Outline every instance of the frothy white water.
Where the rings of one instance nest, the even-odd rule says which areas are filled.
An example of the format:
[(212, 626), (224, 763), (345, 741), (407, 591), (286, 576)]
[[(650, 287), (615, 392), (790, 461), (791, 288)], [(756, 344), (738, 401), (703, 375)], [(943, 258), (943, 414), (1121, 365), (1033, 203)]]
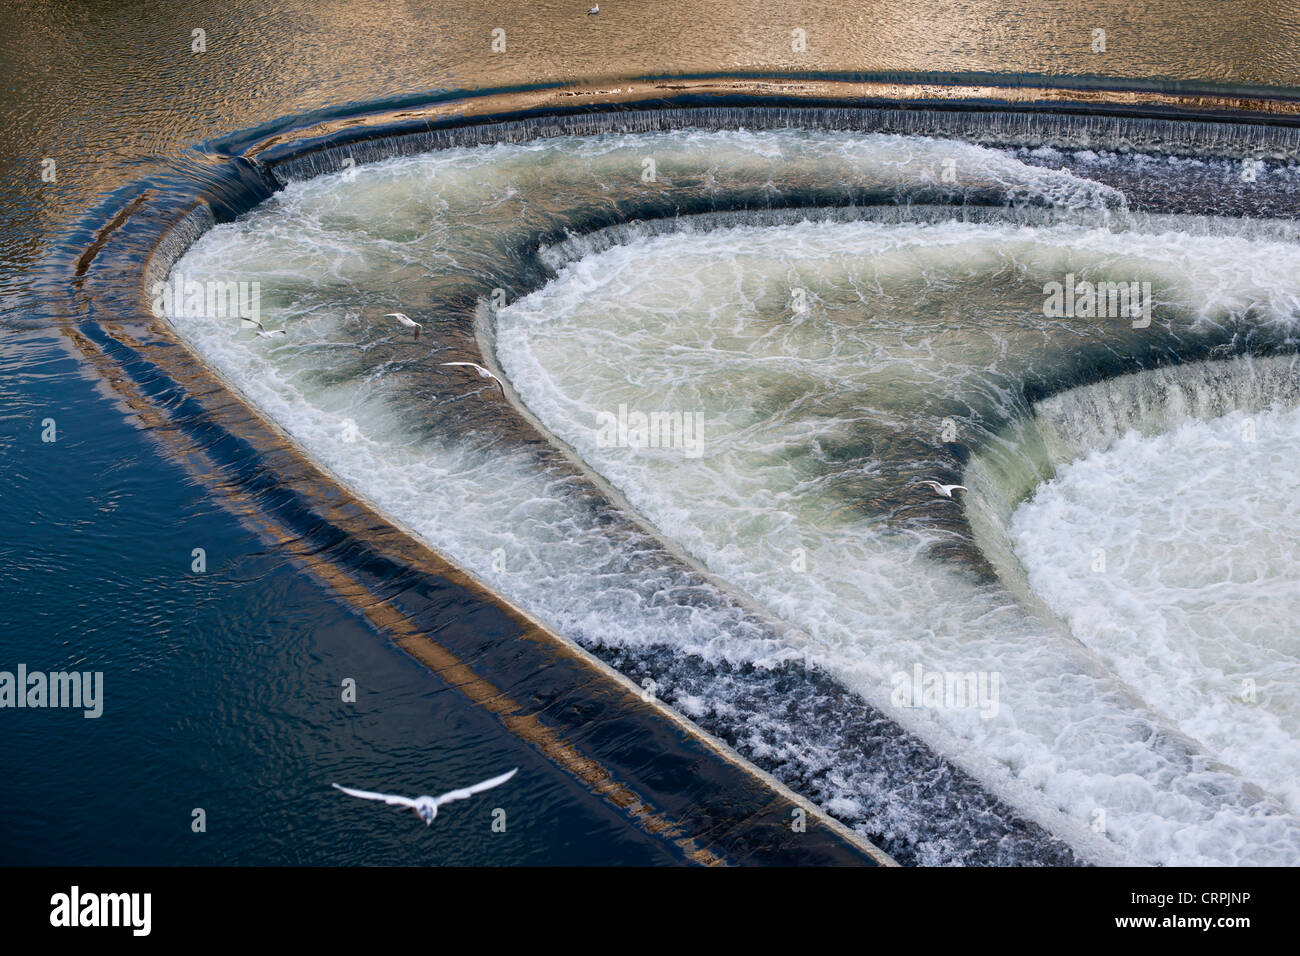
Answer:
[[(1023, 166), (1004, 154), (941, 141), (786, 131), (603, 137), (434, 153), (290, 186), (269, 205), (204, 237), (176, 266), (187, 277), (262, 281), (264, 322), (288, 336), (257, 340), (220, 317), (172, 315), (190, 345), (342, 482), (551, 627), (588, 645), (669, 646), (681, 654), (763, 665), (798, 659), (825, 669), (1093, 858), (1179, 863), (1300, 861), (1300, 833), (1292, 816), (1268, 810), (1248, 772), (1209, 768), (1194, 743), (1176, 739), (1176, 721), (1074, 640), (1041, 626), (1008, 595), (931, 556), (951, 531), (895, 519), (961, 507), (899, 483), (910, 438), (932, 439), (948, 416), (1006, 414), (1024, 373), (1062, 374), (1080, 347), (1126, 348), (1133, 340), (1120, 322), (1043, 320), (1042, 284), (1065, 276), (1151, 280), (1162, 303), (1192, 325), (1255, 312), (1261, 324), (1289, 321), (1300, 264), (1295, 245), (1230, 236), (1203, 220), (1135, 234), (1065, 227), (829, 223), (729, 230), (635, 241), (565, 266), (557, 281), (499, 313), (498, 355), (529, 408), (611, 482), (671, 541), (790, 627), (784, 633), (758, 627), (723, 594), (647, 557), (644, 540), (612, 532), (569, 474), (548, 469), (484, 413), (476, 382), (438, 367), (470, 339), (432, 302), (494, 287), (529, 229), (550, 234), (571, 210), (607, 216), (611, 203), (636, 191), (709, 197), (765, 183), (892, 187), (939, 182), (949, 159), (966, 183), (1069, 205), (1103, 208), (1115, 197), (1084, 179)], [(633, 412), (701, 415), (704, 443), (697, 458), (682, 447), (614, 448), (598, 440), (598, 415), (623, 405)], [(898, 702), (895, 677), (932, 673), (997, 676), (996, 706), (908, 707)], [(743, 712), (757, 742), (783, 718), (752, 699), (690, 700), (691, 713)], [(832, 775), (831, 809), (889, 801), (889, 791)], [(381, 315), (398, 309), (426, 324), (419, 344)], [(791, 763), (822, 760), (812, 742), (787, 754)], [(642, 183), (645, 156), (657, 159), (658, 182)], [(1106, 835), (1092, 832), (1097, 810), (1106, 810)]]
[(1292, 812), (1300, 811), (1300, 639), (1294, 623), (1300, 615), (1300, 497), (1296, 493), (1296, 462), (1300, 460), (1300, 410), (1249, 413), (1240, 411), (1210, 422), (1189, 420), (1169, 433), (1147, 437), (1131, 430), (1113, 445), (1067, 465), (1014, 514), (1010, 534), (1031, 586), (1069, 625), (1072, 632), (1155, 707), (1227, 763), (1280, 797)]
[[(1043, 277), (1071, 271), (1153, 277), (1165, 301), (1185, 306), (1185, 325), (1255, 308), (1272, 321), (1289, 322), (1298, 252), (1225, 237), (965, 225), (891, 226), (855, 222), (658, 237), (571, 263), (554, 284), (512, 305), (498, 317), (498, 354), (527, 405), (674, 542), (808, 636), (802, 653), (945, 751), (1020, 806), (1096, 824), (1139, 859), (1169, 863), (1292, 861), (1298, 848), (1294, 819), (1258, 814), (1251, 781), (1167, 745), (1181, 712), (1165, 711), (1061, 633), (1041, 626), (995, 589), (982, 588), (928, 556), (944, 533), (898, 532), (882, 519), (882, 511), (958, 507), (923, 489), (887, 487), (897, 454), (890, 445), (942, 427), (931, 407), (956, 394), (998, 394), (991, 368), (1060, 361), (1060, 343), (1039, 310)], [(900, 676), (973, 674), (997, 687), (997, 707), (913, 708)], [(610, 443), (609, 420), (639, 412), (703, 422), (703, 448)], [(964, 287), (978, 296), (971, 320), (943, 312), (951, 289)], [(1022, 295), (1019, 310), (998, 299), (993, 285)], [(807, 293), (806, 311), (787, 302), (797, 288)]]

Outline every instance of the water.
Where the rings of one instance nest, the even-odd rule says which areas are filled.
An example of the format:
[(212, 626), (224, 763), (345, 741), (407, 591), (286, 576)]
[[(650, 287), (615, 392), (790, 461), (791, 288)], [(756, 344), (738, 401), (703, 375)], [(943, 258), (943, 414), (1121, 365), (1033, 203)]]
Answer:
[[(501, 313), (499, 340), (504, 366), (531, 408), (675, 542), (809, 636), (797, 649), (929, 741), (944, 737), (883, 698), (893, 675), (912, 671), (999, 673), (1002, 693), (996, 718), (968, 709), (933, 714), (952, 742), (938, 745), (1022, 808), (1039, 801), (1084, 823), (1105, 808), (1109, 836), (1150, 863), (1293, 862), (1295, 823), (1260, 817), (1254, 786), (1205, 772), (1203, 760), (1174, 760), (1160, 739), (1166, 723), (1210, 744), (1204, 753), (1229, 762), (1289, 810), (1295, 740), (1277, 732), (1256, 738), (1252, 762), (1219, 745), (1231, 729), (1195, 707), (1165, 668), (1141, 669), (1144, 658), (1101, 674), (1073, 643), (1010, 610), (1003, 595), (981, 591), (926, 558), (947, 530), (918, 528), (917, 512), (940, 509), (899, 487), (926, 474), (926, 463), (906, 460), (921, 437), (941, 431), (942, 402), (975, 406), (987, 418), (1011, 413), (1001, 395), (1026, 353), (1036, 375), (1052, 375), (1051, 360), (1108, 329), (1089, 322), (1046, 332), (1035, 313), (1045, 276), (1065, 273), (1153, 275), (1169, 299), (1198, 303), (1210, 316), (1265, 307), (1273, 321), (1293, 319), (1295, 254), (1170, 233), (1147, 237), (1102, 231), (809, 225), (782, 230), (745, 230), (633, 244), (570, 265), (554, 284)], [(1196, 620), (1181, 626), (1223, 654), (1239, 653), (1232, 679), (1267, 675), (1276, 698), (1295, 699), (1295, 644), (1285, 623), (1296, 610), (1284, 563), (1270, 595), (1274, 618), (1257, 623), (1269, 647), (1250, 655)], [(701, 413), (707, 437), (699, 460), (680, 449), (601, 448), (596, 415), (622, 406)], [(1105, 519), (1084, 501), (1069, 524), (1046, 535), (1056, 548), (1076, 549), (1083, 529)], [(1200, 583), (1235, 580), (1222, 566), (1168, 554), (1168, 535), (1150, 543), (1165, 560), (1197, 567)], [(1032, 566), (1057, 585), (1071, 573), (1040, 545)], [(1266, 547), (1238, 523), (1238, 549), (1286, 561), (1287, 550)], [(785, 302), (791, 288), (808, 289), (811, 307), (802, 319)], [(1011, 309), (1004, 291), (1019, 281), (1030, 288)], [(1136, 702), (1111, 675), (1141, 690), (1163, 689)], [(1287, 450), (1266, 443), (1279, 468)], [(1115, 605), (1143, 608), (1141, 593)], [(1294, 534), (1294, 520), (1276, 525), (1279, 535)], [(1220, 469), (1243, 463), (1220, 452)], [(1243, 611), (1262, 596), (1243, 593)], [(1274, 255), (1277, 272), (1257, 266)], [(1289, 755), (1263, 770), (1273, 752)], [(1135, 532), (1118, 517), (1110, 527)]]
[[(1085, 380), (1097, 364), (1134, 365), (1172, 349), (1190, 357), (1249, 336), (1255, 349), (1292, 340), (1300, 254), (1290, 225), (1132, 212), (1114, 187), (1013, 154), (950, 141), (810, 131), (683, 131), (448, 149), (291, 184), (269, 204), (204, 236), (175, 266), (184, 278), (260, 280), (264, 323), (288, 334), (259, 340), (225, 317), (171, 315), (191, 345), (345, 483), (512, 600), (631, 673), (656, 681), (656, 692), (909, 862), (1048, 861), (1056, 838), (1087, 859), (1175, 864), (1295, 862), (1300, 834), (1284, 793), (1200, 740), (1185, 714), (1016, 602), (965, 529), (959, 508), (916, 487), (922, 477), (957, 478), (956, 444), (979, 447), (1025, 413), (1025, 383), (1050, 390)], [(1151, 282), (1156, 305), (1149, 329), (1116, 319), (1043, 321), (1043, 284), (1066, 276)], [(600, 416), (620, 409), (677, 413), (702, 423), (696, 447), (616, 448), (599, 439)], [(997, 675), (999, 695), (993, 708), (900, 706), (896, 675), (922, 672)], [(758, 204), (759, 210), (706, 213), (560, 238), (566, 225), (633, 218), (641, 207), (720, 208)], [(526, 410), (522, 419), (489, 382), (438, 363), (476, 357), (479, 336)], [(912, 813), (897, 814), (890, 798), (934, 759), (946, 776), (908, 795)], [(894, 754), (885, 759), (842, 743), (884, 720)], [(398, 308), (426, 325), (420, 341), (381, 316)], [(1094, 154), (1054, 155), (1072, 167), (1132, 167)], [(541, 287), (491, 314), (491, 289)], [(537, 447), (529, 422), (560, 438), (575, 458)], [(925, 809), (945, 801), (962, 809), (946, 824)], [(800, 707), (813, 684), (830, 694), (819, 706)], [(786, 210), (820, 202), (850, 202), (828, 212)], [(848, 700), (848, 729), (825, 721)], [(1294, 175), (1284, 166), (1270, 173), (1285, 192)]]
[[(295, 114), (395, 97), (426, 100), (433, 91), (615, 76), (629, 72), (806, 69), (810, 64), (751, 7), (609, 11), (588, 21), (564, 4), (531, 4), (520, 14), (495, 4), (406, 7), (366, 2), (333, 8), (288, 2), (138, 4), (41, 2), (0, 7), (0, 60), (10, 81), (0, 102), (0, 422), (0, 511), (5, 527), (0, 619), (5, 663), (102, 665), (109, 685), (106, 716), (98, 722), (63, 713), (7, 724), (4, 784), (0, 785), (0, 861), (24, 863), (674, 862), (678, 859), (412, 661), (258, 529), (260, 521), (229, 512), (227, 490), (200, 477), (147, 432), (147, 418), (99, 380), (96, 347), (65, 334), (85, 322), (115, 317), (63, 307), (68, 278), (50, 256), (73, 231), (83, 215), (120, 186), (206, 171), (187, 148), (214, 136)], [(936, 12), (911, 2), (883, 10), (866, 30), (835, 4), (810, 10), (812, 65), (818, 69), (997, 73), (1044, 73), (1098, 87), (1122, 77), (1213, 83), (1233, 93), (1295, 83), (1287, 14), (1268, 4), (1134, 11), (1104, 2), (1045, 14), (1030, 3), (1011, 18), (975, 3)], [(1001, 806), (994, 824), (953, 822), (926, 786), (942, 777), (974, 807), (989, 798), (916, 742), (925, 787), (896, 770), (880, 799), (834, 808), (873, 832), (897, 830), (916, 861), (994, 860), (1004, 844), (1013, 859), (1071, 857)], [(337, 773), (355, 784), (423, 789), (520, 764), (532, 815), (506, 837), (481, 838), (464, 827), (412, 843), (394, 822), (338, 807), (326, 785)], [(852, 750), (874, 753), (899, 740), (892, 721), (863, 722), (786, 751), (775, 741), (761, 759), (824, 801), (843, 790), (824, 770)], [(1229, 170), (1209, 164), (1200, 171), (1212, 188), (1185, 191), (1190, 203), (1273, 214), (1257, 188), (1239, 198)], [(728, 671), (725, 681), (756, 695), (796, 676), (780, 671)], [(822, 683), (811, 720), (854, 708), (844, 689)], [(708, 690), (670, 656), (653, 662), (659, 680)], [(337, 699), (340, 674), (356, 677), (363, 690), (358, 706), (344, 712)], [(1099, 22), (1110, 28), (1113, 53), (1098, 57), (1083, 40)], [(190, 550), (201, 544), (212, 558), (206, 585), (188, 572)], [(355, 410), (372, 429), (391, 411), (388, 394)], [(489, 53), (490, 30), (499, 24), (509, 31), (509, 55)], [(38, 441), (43, 418), (55, 417), (62, 437), (53, 449)], [(209, 811), (210, 833), (191, 833), (190, 812), (198, 805)], [(1139, 184), (1176, 201), (1157, 181), (1126, 177), (1126, 191)], [(188, 53), (194, 28), (207, 30), (207, 52)], [(1051, 140), (1065, 125), (1055, 120), (1027, 139)], [(57, 182), (38, 176), (44, 157), (58, 161)], [(1220, 132), (1204, 126), (1193, 141), (1207, 148)], [(1125, 47), (1126, 28), (1156, 41)], [(732, 612), (747, 627), (761, 614), (749, 608)], [(770, 742), (755, 729), (752, 750)]]
[(1276, 409), (1252, 415), (1242, 410), (1208, 422), (1191, 419), (1169, 432), (1149, 437), (1130, 430), (1109, 447), (1070, 463), (1015, 513), (1010, 531), (1031, 586), (1070, 627), (1071, 632), (1148, 701), (1228, 765), (1259, 784), (1293, 813), (1300, 807), (1295, 684), (1300, 666), (1291, 625), (1300, 604), (1300, 587), (1293, 576), (1293, 533), (1298, 521), (1296, 498), (1287, 493), (1297, 452), (1298, 411)]
[[(9, 864), (126, 865), (428, 864), (669, 863), (677, 859), (571, 780), (553, 774), (544, 758), (502, 731), (492, 715), (467, 706), (457, 691), (399, 652), (342, 601), (321, 600), (321, 585), (213, 503), (203, 485), (169, 461), (57, 343), (32, 332), (4, 340), (1, 438), (8, 479), (3, 501), (14, 514), (0, 549), (0, 632), (5, 633), (5, 670), (25, 662), (32, 670), (90, 669), (104, 672), (104, 714), (88, 721), (77, 711), (6, 711), (4, 783), (0, 790), (0, 862)], [(410, 828), (365, 813), (341, 812), (330, 782), (423, 789), (481, 778), (504, 764), (535, 776), (536, 812), (508, 799), (439, 819), (440, 828), (412, 841)], [(492, 834), (489, 811), (500, 804), (512, 810), (512, 829)], [(40, 442), (41, 419), (53, 417), (63, 437), (52, 446)], [(207, 549), (208, 574), (190, 574), (192, 547)], [(355, 705), (340, 700), (345, 676), (359, 684)], [(207, 812), (207, 833), (190, 831), (195, 808)]]

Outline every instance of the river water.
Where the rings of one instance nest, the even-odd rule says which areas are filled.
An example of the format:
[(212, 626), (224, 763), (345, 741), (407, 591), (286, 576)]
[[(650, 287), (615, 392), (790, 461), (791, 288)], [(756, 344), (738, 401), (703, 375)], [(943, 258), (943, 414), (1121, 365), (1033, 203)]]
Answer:
[[(1287, 351), (1295, 309), (1292, 165), (1269, 167), (1267, 202), (1244, 200), (1237, 165), (845, 133), (696, 130), (453, 149), (291, 184), (265, 207), (206, 236), (177, 267), (187, 276), (261, 281), (265, 322), (290, 333), (271, 341), (176, 317), (179, 334), (348, 485), (557, 630), (592, 648), (905, 862), (1294, 862), (1295, 646), (1288, 638), (1287, 509), (1266, 494), (1281, 479), (1294, 426), (1284, 408), (1288, 376), (1265, 364), (1200, 389), (1203, 424), (1136, 418), (1138, 432), (1054, 447), (1023, 441), (1024, 389), (1064, 393), (1168, 355)], [(103, 669), (111, 686), (104, 719), (28, 714), (7, 733), (0, 857), (4, 862), (655, 863), (676, 859), (405, 656), (178, 467), (81, 363), (58, 330), (80, 317), (54, 310), (42, 262), (84, 209), (214, 135), (325, 107), (435, 91), (645, 73), (812, 69), (1174, 78), (1248, 91), (1294, 84), (1293, 23), (1268, 4), (1131, 14), (1115, 3), (1011, 17), (978, 3), (941, 15), (921, 4), (878, 5), (869, 20), (832, 7), (807, 10), (808, 27), (743, 5), (582, 15), (566, 5), (458, 7), (454, 18), (417, 6), (36, 4), (0, 11), (0, 53), (9, 81), (0, 136), (4, 209), (0, 230), (5, 664)], [(337, 776), (376, 785), (396, 762), (414, 787), (449, 785), (519, 764), (531, 771), (528, 826), (417, 844), (362, 815), (341, 815), (325, 787)], [(1150, 281), (1159, 307), (1148, 331), (1099, 320), (1042, 321), (1042, 285), (1066, 274)], [(997, 675), (998, 699), (979, 709), (900, 706), (895, 676), (921, 670)], [(620, 409), (698, 416), (700, 445), (649, 449), (599, 442), (599, 415)], [(489, 385), (437, 363), (474, 356), (473, 320), (525, 420), (495, 414)], [(975, 448), (972, 533), (915, 482), (961, 478), (959, 445)], [(399, 307), (427, 323), (421, 350), (380, 320)], [(1165, 552), (1133, 550), (1170, 530), (1175, 565), (1205, 578), (1167, 578)], [(524, 421), (575, 452), (582, 465), (530, 446)], [(670, 207), (689, 213), (662, 225), (597, 228)], [(463, 309), (499, 285), (511, 291), (502, 310)], [(619, 501), (616, 525), (574, 481)], [(1223, 580), (1240, 588), (1187, 598), (1187, 589)], [(1160, 498), (1123, 492), (1154, 473)], [(1082, 575), (1100, 549), (1117, 573)], [(345, 677), (364, 688), (356, 706), (339, 701)], [(210, 556), (205, 578), (189, 573), (193, 547)], [(1253, 230), (1209, 212), (1271, 219)], [(455, 302), (462, 314), (443, 336), (435, 328)], [(206, 835), (189, 829), (196, 807), (212, 820)], [(1089, 46), (1095, 28), (1107, 29), (1108, 53)], [(44, 420), (57, 422), (59, 442), (40, 441)], [(807, 30), (808, 51), (790, 48), (793, 29)]]

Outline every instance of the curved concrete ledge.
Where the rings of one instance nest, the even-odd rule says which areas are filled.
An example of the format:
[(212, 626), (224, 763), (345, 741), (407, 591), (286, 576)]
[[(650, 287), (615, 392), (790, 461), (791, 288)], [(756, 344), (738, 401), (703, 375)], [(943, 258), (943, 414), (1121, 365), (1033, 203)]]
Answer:
[(1073, 87), (1044, 85), (1002, 85), (966, 76), (947, 83), (937, 78), (883, 79), (871, 76), (856, 77), (770, 74), (761, 76), (723, 75), (614, 79), (603, 82), (493, 91), (447, 93), (430, 103), (313, 119), (291, 129), (250, 131), (230, 141), (244, 157), (274, 164), (290, 154), (302, 155), (304, 145), (364, 138), (380, 127), (391, 131), (401, 125), (426, 126), (497, 118), (555, 114), (584, 109), (634, 108), (638, 105), (701, 105), (830, 106), (912, 112), (933, 109), (972, 112), (996, 110), (1033, 113), (1103, 113), (1109, 118), (1124, 117), (1300, 126), (1300, 99), (1276, 96), (1250, 96), (1214, 91), (1143, 89), (1109, 84), (1105, 87)]

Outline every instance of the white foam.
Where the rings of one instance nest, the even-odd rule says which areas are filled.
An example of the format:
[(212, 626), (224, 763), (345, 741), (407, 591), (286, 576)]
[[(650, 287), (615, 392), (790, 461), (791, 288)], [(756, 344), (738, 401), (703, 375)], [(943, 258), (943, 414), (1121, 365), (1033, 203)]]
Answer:
[(1210, 422), (1190, 420), (1167, 434), (1145, 437), (1133, 430), (1109, 447), (1068, 465), (1015, 513), (1010, 532), (1031, 584), (1079, 638), (1155, 706), (1224, 761), (1281, 798), (1293, 813), (1300, 809), (1300, 645), (1293, 623), (1300, 615), (1300, 499), (1294, 494), (1295, 464), (1300, 458), (1300, 410), (1248, 413), (1240, 411)]
[[(437, 314), (420, 314), (428, 284), (504, 267), (498, 236), (566, 197), (587, 211), (629, 191), (694, 180), (704, 192), (769, 181), (862, 184), (883, 188), (939, 180), (949, 158), (966, 182), (1071, 205), (1105, 207), (1114, 195), (1079, 177), (1028, 167), (1001, 153), (943, 141), (809, 132), (689, 133), (549, 141), (406, 158), (290, 186), (270, 204), (203, 237), (176, 267), (187, 276), (262, 281), (264, 322), (290, 331), (283, 339), (255, 339), (216, 319), (172, 317), (187, 342), (344, 483), (553, 628), (589, 644), (670, 645), (685, 653), (764, 665), (797, 658), (826, 668), (1048, 826), (1102, 860), (1109, 845), (1130, 858), (1166, 863), (1297, 862), (1300, 843), (1291, 817), (1260, 814), (1247, 777), (1191, 767), (1183, 750), (1151, 744), (1166, 721), (1078, 644), (1042, 630), (1006, 595), (928, 557), (935, 536), (890, 534), (873, 502), (853, 498), (880, 478), (871, 445), (930, 428), (953, 400), (998, 401), (1020, 371), (1059, 368), (1079, 342), (1111, 335), (1044, 323), (1039, 286), (1067, 272), (1140, 273), (1190, 317), (1212, 322), (1252, 308), (1279, 322), (1294, 305), (1300, 259), (1292, 245), (1218, 235), (1124, 234), (1073, 227), (817, 224), (663, 237), (617, 248), (567, 266), (558, 281), (500, 313), (499, 355), (529, 407), (625, 493), (642, 515), (732, 585), (796, 626), (782, 636), (756, 627), (723, 601), (682, 602), (680, 576), (641, 569), (628, 541), (612, 537), (568, 483), (489, 430), (426, 433), (427, 406), (465, 401), (464, 388), (431, 394), (420, 354), (374, 316), (399, 309), (432, 324), (422, 342), (438, 342)], [(929, 670), (998, 672), (1003, 679), (999, 714), (901, 709), (890, 702), (891, 675), (919, 663)], [(707, 445), (698, 460), (668, 449), (599, 448), (592, 429), (597, 411), (631, 408), (703, 413)], [(689, 701), (693, 709), (749, 707), (755, 728), (781, 720), (744, 701)], [(1107, 841), (1087, 829), (1096, 808), (1110, 810)], [(847, 783), (831, 799), (844, 808), (869, 797)], [(658, 186), (638, 185), (645, 155), (657, 158)], [(810, 293), (808, 313), (791, 312), (794, 287)], [(801, 548), (808, 571), (791, 570)]]
[[(962, 323), (924, 310), (924, 292), (1011, 273), (1035, 290), (1044, 277), (1088, 269), (1149, 277), (1194, 323), (1259, 309), (1268, 321), (1288, 321), (1296, 287), (1297, 250), (1218, 235), (1150, 234), (969, 225), (890, 226), (854, 222), (660, 237), (609, 251), (567, 266), (555, 283), (513, 305), (498, 317), (498, 353), (529, 408), (627, 496), (636, 509), (703, 563), (809, 635), (805, 654), (1017, 802), (1088, 823), (1105, 810), (1108, 835), (1141, 858), (1169, 863), (1290, 859), (1297, 847), (1293, 821), (1260, 817), (1251, 808), (1251, 781), (1202, 770), (1149, 743), (1176, 725), (1179, 714), (1149, 707), (1087, 654), (1011, 605), (1001, 592), (980, 588), (926, 556), (941, 534), (899, 536), (836, 492), (876, 466), (865, 446), (841, 466), (824, 467), (832, 451), (910, 431), (928, 435), (938, 422), (906, 407), (984, 387), (991, 367), (1014, 368), (1020, 350), (1060, 352), (1043, 317), (1030, 312)], [(996, 672), (1002, 681), (999, 714), (986, 720), (969, 710), (915, 712), (890, 705), (891, 677), (919, 665), (927, 672)], [(618, 406), (703, 414), (709, 440), (699, 460), (667, 450), (601, 447), (596, 416)], [(793, 287), (809, 290), (813, 308), (793, 316), (783, 300)], [(801, 553), (808, 571), (791, 571)]]

